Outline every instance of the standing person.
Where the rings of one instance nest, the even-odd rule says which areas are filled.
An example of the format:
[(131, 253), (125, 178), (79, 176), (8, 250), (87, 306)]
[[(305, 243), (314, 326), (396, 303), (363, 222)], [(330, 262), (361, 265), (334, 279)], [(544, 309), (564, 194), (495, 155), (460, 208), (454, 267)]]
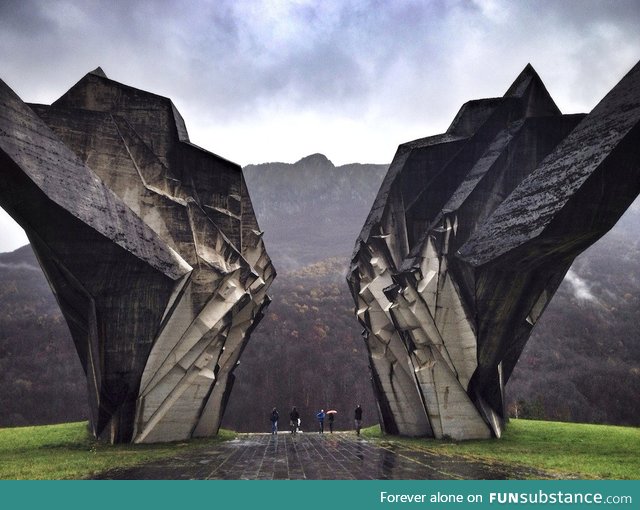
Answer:
[(277, 407), (274, 407), (271, 413), (270, 419), (272, 426), (272, 434), (277, 434), (277, 429), (279, 417), (279, 414), (276, 408)]
[(359, 436), (362, 425), (362, 411), (361, 406), (362, 405), (358, 404), (355, 410), (354, 415), (354, 422), (357, 435)]
[(291, 432), (292, 434), (296, 434), (299, 422), (299, 414), (295, 406), (291, 409), (290, 416), (290, 422)]
[(321, 411), (316, 415), (319, 425), (319, 433), (323, 435), (324, 429), (324, 422), (325, 414), (323, 409), (321, 409)]
[(333, 433), (333, 428), (335, 415), (334, 413), (330, 413), (329, 415), (328, 413), (328, 421), (329, 425), (330, 433)]

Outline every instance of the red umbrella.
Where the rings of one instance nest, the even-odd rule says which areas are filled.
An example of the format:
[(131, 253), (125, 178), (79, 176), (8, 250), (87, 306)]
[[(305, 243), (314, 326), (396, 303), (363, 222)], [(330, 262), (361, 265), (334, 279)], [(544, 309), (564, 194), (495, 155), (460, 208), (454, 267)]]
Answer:
[(337, 411), (335, 410), (329, 410), (324, 414), (337, 414)]

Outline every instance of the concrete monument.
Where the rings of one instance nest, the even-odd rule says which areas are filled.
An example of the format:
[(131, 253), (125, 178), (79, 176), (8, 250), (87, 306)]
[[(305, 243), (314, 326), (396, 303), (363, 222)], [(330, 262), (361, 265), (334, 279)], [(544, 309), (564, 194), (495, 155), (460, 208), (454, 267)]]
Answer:
[(182, 117), (169, 99), (109, 80), (99, 67), (81, 80), (50, 106), (26, 104), (0, 81), (0, 205), (24, 228), (66, 319), (87, 377), (93, 434), (117, 442), (152, 442), (216, 435), (232, 385), (233, 372), (252, 329), (257, 325), (269, 300), (266, 292), (276, 274), (265, 250), (240, 166), (191, 144)]
[(577, 255), (610, 229), (640, 192), (640, 67), (638, 63), (588, 115), (562, 115), (534, 69), (528, 64), (503, 97), (470, 101), (461, 108), (446, 133), (400, 145), (355, 247), (348, 281), (364, 331), (382, 427), (387, 433), (461, 439), (500, 437), (505, 425), (504, 388), (533, 328)]

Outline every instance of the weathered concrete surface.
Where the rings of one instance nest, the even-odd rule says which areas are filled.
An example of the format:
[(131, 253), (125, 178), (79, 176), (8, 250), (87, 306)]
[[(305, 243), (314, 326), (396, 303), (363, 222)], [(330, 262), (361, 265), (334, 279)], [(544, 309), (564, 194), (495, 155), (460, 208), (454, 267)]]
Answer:
[(240, 167), (190, 143), (184, 122), (169, 99), (111, 81), (99, 69), (88, 74), (51, 106), (25, 104), (3, 84), (0, 107), (0, 204), (24, 227), (66, 318), (87, 376), (94, 434), (116, 441), (152, 442), (216, 435), (233, 381), (233, 372), (252, 329), (259, 321), (269, 300), (266, 293), (275, 273), (266, 252)]
[(499, 437), (504, 426), (503, 389), (533, 328), (576, 256), (610, 229), (640, 191), (640, 65), (636, 66), (589, 115), (562, 115), (532, 67), (528, 65), (503, 97), (474, 101), (464, 104), (446, 133), (400, 145), (356, 245), (348, 278), (358, 318), (364, 327), (382, 425), (386, 432), (420, 436), (475, 438)]
[(401, 446), (389, 442), (378, 444), (356, 437), (354, 433), (317, 434), (311, 433), (292, 436), (286, 433), (277, 435), (265, 434), (242, 434), (237, 439), (193, 452), (180, 454), (172, 458), (145, 464), (137, 467), (111, 470), (95, 475), (93, 479), (111, 479), (182, 480), (186, 479), (235, 480), (402, 480), (492, 479), (547, 479), (556, 478), (553, 474), (519, 465), (472, 460), (459, 456), (443, 456), (434, 453), (427, 448)]

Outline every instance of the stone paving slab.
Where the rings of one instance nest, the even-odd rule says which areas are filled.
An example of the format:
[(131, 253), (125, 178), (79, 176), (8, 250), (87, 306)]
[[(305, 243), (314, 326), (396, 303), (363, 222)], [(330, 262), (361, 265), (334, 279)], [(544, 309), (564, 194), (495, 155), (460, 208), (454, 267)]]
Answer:
[(182, 453), (172, 458), (149, 463), (135, 467), (111, 470), (97, 475), (96, 479), (143, 479), (164, 480), (168, 479), (253, 480), (304, 479), (319, 480), (351, 480), (482, 479), (522, 479), (529, 478), (544, 479), (554, 477), (546, 472), (513, 465), (470, 460), (460, 456), (442, 456), (418, 447), (412, 447), (385, 442), (377, 443), (357, 436), (353, 433), (340, 432), (332, 434), (303, 433), (294, 435), (288, 433), (270, 434), (240, 434), (238, 438), (196, 451)]

